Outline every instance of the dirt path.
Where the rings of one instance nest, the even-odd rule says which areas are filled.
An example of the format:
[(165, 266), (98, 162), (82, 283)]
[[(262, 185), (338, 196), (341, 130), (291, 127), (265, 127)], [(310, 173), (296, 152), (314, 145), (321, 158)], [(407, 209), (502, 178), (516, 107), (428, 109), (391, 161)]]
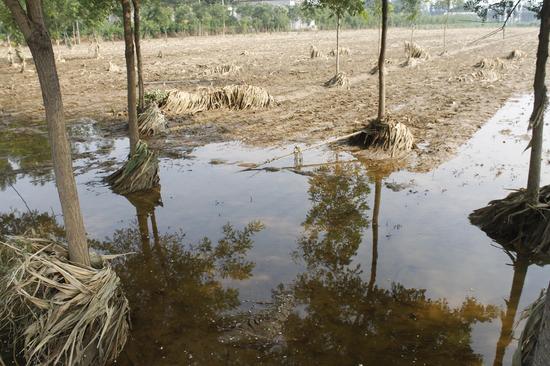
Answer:
[[(280, 104), (267, 110), (245, 111), (214, 111), (181, 118), (182, 128), (168, 139), (173, 142), (201, 144), (210, 141), (239, 140), (252, 145), (278, 145), (297, 142), (309, 143), (355, 130), (374, 116), (377, 105), (377, 76), (369, 74), (377, 59), (377, 30), (343, 31), (341, 45), (351, 50), (351, 56), (343, 58), (342, 68), (351, 78), (350, 90), (327, 89), (321, 85), (334, 74), (334, 57), (309, 58), (309, 46), (314, 45), (326, 55), (334, 46), (334, 32), (287, 33), (152, 40), (144, 40), (146, 88), (194, 90), (199, 87), (244, 83), (265, 87)], [(505, 41), (499, 35), (474, 44), (469, 44), (491, 30), (486, 28), (448, 30), (448, 52), (442, 55), (442, 32), (438, 30), (422, 30), (415, 32), (415, 41), (429, 52), (431, 57), (413, 67), (399, 66), (404, 60), (403, 42), (411, 36), (408, 29), (392, 29), (389, 34), (388, 57), (390, 61), (387, 90), (389, 111), (392, 116), (404, 120), (412, 128), (421, 149), (415, 151), (414, 170), (427, 170), (450, 157), (510, 96), (530, 90), (533, 73), (538, 31), (534, 28), (515, 28), (507, 30)], [(70, 50), (59, 46), (58, 51), (65, 61), (58, 63), (67, 114), (70, 119), (90, 117), (109, 124), (123, 122), (126, 92), (122, 42), (103, 42), (101, 51), (103, 59), (92, 59), (93, 49), (85, 43)], [(21, 74), (6, 63), (6, 48), (0, 48), (0, 129), (9, 127), (11, 121), (39, 121), (42, 117), (41, 96), (33, 66)], [(496, 74), (498, 80), (488, 81), (477, 80), (471, 75), (477, 70), (472, 66), (483, 58), (503, 58), (515, 48), (527, 53), (524, 59), (504, 62), (505, 67)], [(243, 68), (239, 73), (227, 75), (208, 75), (208, 67), (230, 63)], [(118, 67), (120, 71), (108, 71), (110, 63)]]

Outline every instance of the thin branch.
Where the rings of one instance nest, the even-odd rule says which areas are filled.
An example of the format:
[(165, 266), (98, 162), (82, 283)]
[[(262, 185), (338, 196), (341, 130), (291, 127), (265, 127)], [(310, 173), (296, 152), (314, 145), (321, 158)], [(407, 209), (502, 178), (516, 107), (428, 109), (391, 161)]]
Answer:
[(26, 38), (30, 37), (32, 28), (31, 23), (25, 11), (18, 0), (3, 0), (6, 6), (10, 11), (14, 20), (18, 26), (25, 37)]
[(511, 10), (508, 14), (505, 20), (501, 26), (495, 30), (494, 30), (483, 36), (469, 43), (468, 45), (471, 45), (488, 38), (504, 30), (508, 22), (515, 10), (522, 0), (517, 0), (517, 1)]

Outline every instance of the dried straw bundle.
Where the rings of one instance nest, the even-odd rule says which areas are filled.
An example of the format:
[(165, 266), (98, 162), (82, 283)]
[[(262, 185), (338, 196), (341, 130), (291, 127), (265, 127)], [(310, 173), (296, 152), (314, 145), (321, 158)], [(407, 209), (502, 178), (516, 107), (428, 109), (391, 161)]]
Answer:
[(157, 104), (150, 104), (144, 112), (139, 115), (138, 120), (138, 125), (140, 136), (152, 136), (157, 135), (166, 131), (167, 127), (167, 122), (163, 114), (159, 108)]
[(525, 190), (519, 190), (509, 194), (506, 198), (492, 201), (485, 207), (475, 210), (469, 217), (470, 221), (477, 226), (495, 241), (507, 248), (523, 252), (527, 251), (535, 255), (547, 256), (550, 249), (550, 185), (541, 188), (539, 194), (540, 205), (534, 206), (527, 204), (525, 197)]
[(215, 74), (219, 74), (223, 75), (240, 72), (241, 68), (242, 67), (231, 64), (225, 64), (223, 65), (219, 65), (210, 70), (210, 73)]
[[(351, 52), (349, 48), (341, 47), (339, 49), (339, 55), (351, 56)], [(332, 49), (328, 54), (330, 56), (335, 57), (337, 52), (336, 49)]]
[(204, 111), (210, 109), (211, 101), (210, 94), (204, 91), (196, 93), (192, 93), (176, 90), (170, 90), (164, 104), (162, 107), (162, 111), (174, 114), (190, 113), (192, 114)]
[(544, 307), (547, 294), (546, 292), (541, 292), (539, 298), (523, 311), (518, 322), (522, 320), (527, 319), (525, 326), (518, 341), (518, 346), (513, 356), (512, 366), (532, 365), (534, 353), (543, 321), (544, 313)]
[(320, 52), (315, 46), (311, 45), (310, 48), (310, 58), (312, 59), (317, 58), (322, 56), (321, 50)]
[(511, 60), (519, 60), (524, 58), (525, 56), (526, 58), (526, 53), (520, 50), (512, 50), (506, 57), (506, 59)]
[(147, 91), (144, 96), (145, 103), (146, 105), (153, 104), (157, 104), (158, 106), (162, 106), (165, 104), (169, 94), (169, 92), (164, 90), (154, 89), (156, 90)]
[(347, 87), (349, 90), (350, 84), (350, 82), (348, 78), (345, 73), (341, 72), (332, 77), (331, 79), (324, 83), (324, 86), (329, 88), (336, 87)]
[(148, 149), (147, 144), (140, 140), (137, 145), (135, 154), (129, 158), (123, 166), (115, 172), (106, 178), (106, 182), (111, 185), (112, 190), (119, 194), (124, 195), (153, 188), (159, 184), (158, 168), (158, 160), (156, 154)]
[(391, 120), (381, 122), (377, 120), (371, 122), (365, 131), (364, 140), (363, 144), (370, 149), (378, 150), (389, 155), (393, 158), (398, 157), (411, 150), (414, 145), (414, 138), (412, 133), (406, 125), (400, 122), (391, 121)]
[(73, 265), (68, 261), (66, 248), (49, 240), (18, 237), (10, 237), (7, 243), (0, 243), (1, 250), (9, 253), (11, 271), (4, 276), (5, 289), (0, 292), (0, 316), (1, 324), (10, 327), (16, 339), (23, 339), (23, 353), (28, 365), (34, 364), (47, 365), (103, 365), (114, 361), (123, 348), (127, 338), (129, 327), (128, 317), (129, 309), (128, 301), (121, 290), (119, 278), (107, 263), (100, 269)]
[(484, 58), (474, 65), (475, 68), (483, 69), (498, 70), (503, 70), (506, 68), (506, 64), (499, 58)]
[(405, 53), (408, 58), (421, 58), (428, 59), (429, 57), (429, 53), (417, 44), (406, 41), (405, 41), (404, 45)]
[(210, 94), (210, 109), (216, 109), (224, 107), (231, 109), (236, 109), (240, 110), (244, 109), (263, 108), (271, 106), (274, 102), (273, 97), (264, 89), (260, 87), (247, 85), (231, 85), (223, 88)]

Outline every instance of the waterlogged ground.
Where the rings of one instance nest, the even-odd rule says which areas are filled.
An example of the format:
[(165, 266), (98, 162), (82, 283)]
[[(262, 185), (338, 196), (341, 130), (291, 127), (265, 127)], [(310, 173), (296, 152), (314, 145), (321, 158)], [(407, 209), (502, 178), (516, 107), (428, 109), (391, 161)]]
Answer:
[[(131, 304), (133, 329), (126, 348), (117, 363), (124, 365), (224, 364), (355, 365), (510, 365), (512, 356), (522, 324), (514, 328), (521, 310), (535, 300), (550, 278), (550, 269), (508, 255), (467, 220), (469, 212), (507, 194), (506, 189), (523, 187), (526, 180), (528, 153), (522, 153), (528, 138), (526, 129), (531, 100), (529, 96), (512, 99), (461, 149), (455, 158), (428, 173), (380, 170), (356, 160), (350, 153), (319, 149), (304, 152), (303, 165), (315, 165), (297, 170), (242, 171), (241, 162), (258, 162), (293, 150), (293, 145), (283, 149), (249, 149), (237, 143), (212, 144), (161, 159), (161, 192), (127, 199), (113, 194), (100, 180), (112, 164), (124, 160), (128, 147), (126, 139), (107, 140), (98, 128), (85, 121), (72, 127), (80, 196), (88, 232), (99, 250), (134, 253), (115, 263)], [(3, 213), (28, 210), (20, 195), (31, 209), (62, 219), (47, 157), (45, 136), (26, 130), (0, 140), (0, 166), (3, 170), (0, 197)], [(545, 152), (543, 182), (548, 184), (550, 152)], [(269, 166), (286, 167), (294, 165), (292, 156)]]

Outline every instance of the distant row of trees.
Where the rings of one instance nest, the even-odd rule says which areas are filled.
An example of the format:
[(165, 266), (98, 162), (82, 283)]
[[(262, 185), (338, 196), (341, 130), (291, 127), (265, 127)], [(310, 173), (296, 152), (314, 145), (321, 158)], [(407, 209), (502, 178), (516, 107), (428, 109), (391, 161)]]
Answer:
[[(221, 1), (190, 1), (148, 0), (141, 5), (141, 32), (143, 37), (156, 37), (180, 34), (189, 35), (203, 35), (229, 33), (246, 33), (288, 31), (300, 26), (306, 28), (310, 24), (314, 24), (317, 29), (336, 29), (337, 21), (330, 10), (321, 8), (308, 9), (298, 6), (289, 7), (264, 4), (233, 4), (228, 0), (223, 6)], [(44, 2), (44, 11), (47, 24), (53, 39), (68, 42), (78, 42), (81, 35), (89, 37), (100, 36), (106, 39), (123, 39), (122, 20), (114, 6), (105, 6), (106, 2), (102, 2), (101, 6), (83, 6), (80, 0), (62, 0)], [(379, 0), (371, 0), (365, 11), (354, 15), (346, 14), (340, 19), (341, 27), (345, 29), (374, 28), (379, 27)], [(416, 26), (440, 25), (445, 23), (465, 26), (482, 25), (476, 15), (456, 14), (450, 17), (443, 15), (430, 15), (421, 13), (419, 6), (413, 9), (419, 13), (414, 15)], [(390, 3), (388, 24), (393, 27), (406, 27), (411, 26), (410, 1), (404, 0)], [(0, 35), (7, 36), (14, 27), (5, 8), (0, 5)], [(447, 1), (442, 0), (429, 6), (446, 11), (458, 12), (463, 10), (464, 3), (460, 1), (453, 1), (453, 6), (446, 8)]]

